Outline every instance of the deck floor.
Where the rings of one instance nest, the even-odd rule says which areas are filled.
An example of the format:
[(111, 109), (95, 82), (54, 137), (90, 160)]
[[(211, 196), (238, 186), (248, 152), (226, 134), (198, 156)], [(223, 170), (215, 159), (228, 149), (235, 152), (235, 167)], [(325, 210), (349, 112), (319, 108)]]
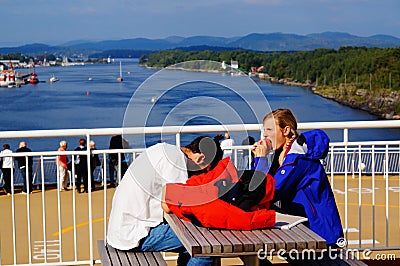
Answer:
[[(57, 262), (62, 255), (63, 261), (88, 260), (89, 248), (89, 240), (88, 227), (93, 225), (93, 252), (95, 260), (99, 259), (96, 247), (96, 241), (104, 238), (104, 212), (103, 201), (106, 196), (107, 208), (107, 214), (109, 214), (114, 189), (100, 190), (92, 192), (92, 219), (89, 219), (88, 202), (88, 194), (84, 193), (80, 194), (76, 193), (76, 202), (73, 201), (73, 191), (59, 192), (55, 188), (47, 187), (44, 194), (39, 190), (35, 190), (29, 197), (29, 202), (26, 195), (19, 193), (14, 195), (16, 234), (16, 244), (17, 248), (16, 259), (17, 264), (28, 263), (29, 259), (28, 236), (30, 236), (31, 250), (31, 263), (37, 263), (44, 262), (43, 241), (45, 234), (48, 241), (47, 246), (47, 262)], [(350, 248), (359, 248), (359, 242), (355, 241), (359, 236), (360, 225), (357, 218), (362, 217), (362, 224), (361, 247), (369, 247), (375, 237), (375, 246), (379, 247), (387, 245), (400, 247), (400, 180), (399, 176), (390, 176), (388, 181), (381, 177), (375, 177), (375, 208), (372, 208), (372, 176), (363, 176), (359, 183), (358, 175), (353, 179), (349, 174), (347, 186), (349, 190), (348, 197), (348, 211), (349, 215), (347, 236)], [(1, 215), (0, 224), (1, 232), (0, 261), (2, 265), (9, 265), (14, 263), (13, 252), (12, 207), (12, 196), (0, 192), (0, 205)], [(344, 176), (336, 176), (333, 185), (336, 199), (344, 226), (345, 197), (344, 193), (345, 187)], [(223, 265), (241, 265), (240, 259), (236, 258), (223, 259)], [(28, 229), (27, 224), (28, 211), (27, 207), (29, 203), (29, 214), (32, 226)], [(385, 186), (389, 186), (389, 192), (386, 200)], [(278, 259), (274, 259), (273, 263), (285, 263)], [(168, 265), (176, 265), (175, 261), (167, 261)], [(379, 261), (369, 261), (368, 264), (375, 265)], [(396, 254), (396, 258), (400, 258), (399, 252), (388, 252)], [(360, 195), (358, 187), (361, 182), (362, 188)], [(46, 225), (44, 231), (43, 217), (45, 217)], [(77, 226), (74, 228), (74, 212)], [(61, 220), (61, 228), (58, 227), (58, 220)], [(58, 212), (58, 201), (62, 209)], [(386, 222), (390, 231), (386, 232)], [(387, 199), (390, 205), (384, 205)], [(375, 236), (371, 231), (375, 227)], [(73, 241), (76, 234), (77, 243)], [(371, 255), (384, 253), (380, 251)], [(77, 257), (73, 256), (77, 249)], [(376, 219), (373, 224), (373, 215)], [(387, 260), (385, 265), (390, 265)], [(388, 213), (388, 220), (385, 219)]]

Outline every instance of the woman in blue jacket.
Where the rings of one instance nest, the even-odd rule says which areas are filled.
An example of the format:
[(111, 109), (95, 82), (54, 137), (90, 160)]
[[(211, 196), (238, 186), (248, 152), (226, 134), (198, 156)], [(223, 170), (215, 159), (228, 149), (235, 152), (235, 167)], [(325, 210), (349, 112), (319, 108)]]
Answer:
[[(297, 132), (297, 124), (296, 119), (290, 110), (286, 109), (278, 109), (266, 115), (263, 120), (264, 134), (264, 139), (254, 144), (253, 151), (256, 157), (253, 166), (256, 170), (260, 170), (273, 176), (276, 181), (274, 202), (276, 200), (278, 206), (277, 211), (285, 213), (307, 217), (309, 223), (310, 229), (325, 239), (328, 245), (334, 245), (339, 238), (343, 237), (343, 231), (340, 218), (332, 190), (328, 179), (320, 160), (325, 158), (329, 149), (329, 139), (325, 132), (321, 130), (313, 130), (305, 132), (299, 135)], [(269, 164), (266, 156), (272, 149), (274, 150), (273, 163)]]

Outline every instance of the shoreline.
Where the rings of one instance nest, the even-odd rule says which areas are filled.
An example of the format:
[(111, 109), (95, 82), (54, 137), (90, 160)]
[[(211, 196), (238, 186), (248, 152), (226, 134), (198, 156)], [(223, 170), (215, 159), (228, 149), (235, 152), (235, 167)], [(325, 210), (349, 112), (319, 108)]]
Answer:
[[(396, 103), (400, 102), (400, 92), (380, 90), (377, 96), (369, 95), (367, 91), (362, 89), (355, 90), (355, 94), (345, 98), (340, 95), (343, 88), (341, 84), (339, 88), (333, 87), (326, 87), (337, 93), (324, 93), (324, 89), (323, 86), (315, 86), (315, 84), (309, 83), (302, 83), (297, 81), (293, 81), (289, 79), (279, 79), (275, 77), (271, 77), (265, 73), (255, 74), (260, 80), (267, 80), (274, 84), (279, 84), (287, 86), (296, 86), (310, 89), (314, 94), (327, 99), (332, 100), (340, 104), (359, 110), (365, 111), (382, 119), (390, 120), (391, 119), (400, 119), (400, 114), (395, 113)], [(351, 90), (351, 86), (349, 83), (349, 91)], [(364, 97), (365, 101), (359, 101)]]
[[(395, 113), (395, 104), (400, 102), (400, 92), (396, 92), (390, 91), (387, 95), (384, 91), (380, 91), (377, 96), (369, 95), (368, 96), (366, 90), (357, 90), (354, 96), (347, 99), (337, 94), (340, 94), (342, 89), (342, 84), (339, 88), (333, 87), (328, 87), (332, 90), (336, 90), (336, 94), (324, 93), (322, 86), (316, 86), (310, 82), (304, 83), (292, 80), (293, 79), (279, 79), (275, 77), (272, 77), (265, 73), (251, 73), (248, 77), (255, 77), (262, 81), (268, 81), (274, 84), (278, 84), (286, 86), (295, 86), (310, 89), (314, 94), (327, 99), (332, 100), (342, 105), (350, 107), (357, 110), (361, 110), (375, 116), (380, 119), (390, 120), (393, 119), (397, 120), (400, 119), (400, 114)], [(199, 72), (220, 73), (221, 71), (192, 69), (187, 69), (180, 67), (170, 69)], [(140, 65), (150, 69), (163, 69), (163, 67), (151, 67), (144, 64)], [(365, 96), (366, 100), (360, 102), (360, 95)], [(248, 75), (244, 73), (238, 70), (238, 72), (243, 73), (243, 75)]]

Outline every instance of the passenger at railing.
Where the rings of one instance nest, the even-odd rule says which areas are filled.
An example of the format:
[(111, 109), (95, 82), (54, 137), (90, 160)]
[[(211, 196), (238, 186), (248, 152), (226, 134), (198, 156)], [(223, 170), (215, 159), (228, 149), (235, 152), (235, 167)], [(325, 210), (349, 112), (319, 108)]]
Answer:
[[(2, 165), (1, 167), (3, 176), (4, 184), (4, 188), (6, 191), (7, 195), (10, 195), (12, 192), (11, 177), (11, 173), (13, 166), (13, 161), (11, 156), (6, 156), (8, 157), (2, 157)], [(3, 149), (1, 152), (1, 154), (5, 155), (10, 154), (13, 152), (10, 150), (10, 146), (9, 144), (5, 144), (3, 145)]]
[[(166, 143), (159, 143), (148, 148), (133, 161), (115, 192), (113, 199), (108, 228), (107, 241), (113, 247), (121, 250), (152, 251), (170, 251), (179, 252), (178, 265), (186, 265), (187, 253), (184, 247), (168, 224), (163, 222), (163, 211), (161, 206), (162, 190), (163, 186), (168, 183), (185, 183), (188, 178), (188, 172), (194, 172), (202, 169), (205, 171), (213, 167), (222, 158), (222, 151), (213, 139), (206, 137), (199, 137), (185, 147), (180, 148)], [(209, 257), (190, 258), (189, 265), (211, 265), (213, 259)]]
[[(91, 186), (92, 190), (95, 190), (94, 173), (96, 167), (101, 166), (101, 163), (98, 154), (95, 154), (91, 153), (90, 161), (91, 173)], [(96, 150), (95, 143), (92, 139), (89, 143), (89, 147), (91, 151), (92, 151)]]
[[(67, 157), (66, 155), (58, 155), (56, 160), (58, 175), (60, 187), (60, 191), (67, 191), (69, 190), (68, 186), (69, 174), (68, 168)], [(67, 148), (67, 143), (65, 140), (61, 140), (63, 141), (60, 141), (58, 151), (61, 152), (65, 152)]]
[[(77, 155), (74, 162), (75, 163), (76, 183), (76, 188), (79, 194), (80, 193), (84, 192), (88, 193), (88, 171), (87, 166), (88, 168), (87, 161), (87, 156), (85, 155)], [(86, 151), (87, 149), (86, 144), (86, 140), (82, 138), (79, 141), (79, 145), (78, 147), (73, 150), (75, 151)], [(82, 192), (81, 188), (82, 180), (84, 185), (84, 189)]]
[(228, 149), (231, 148), (233, 145), (234, 147), (234, 141), (231, 137), (229, 132), (225, 132), (224, 138), (221, 142), (220, 144), (222, 149), (223, 149), (223, 158), (230, 157), (232, 157), (232, 149)]
[[(109, 169), (110, 187), (115, 187), (116, 180), (118, 179), (118, 153), (111, 153), (113, 154), (109, 154)], [(126, 140), (122, 138), (122, 135), (116, 135), (112, 137), (111, 136), (109, 147), (109, 149), (121, 149), (125, 148), (128, 144)], [(125, 157), (124, 153), (121, 153), (121, 179), (124, 175), (128, 168), (128, 165), (125, 159)], [(115, 176), (116, 173), (116, 178)]]
[[(26, 168), (26, 157), (16, 157), (16, 159), (18, 163), (19, 170), (23, 178), (23, 186), (22, 193), (31, 193), (32, 191), (33, 164), (33, 159), (32, 157), (28, 157), (28, 165)], [(19, 148), (15, 151), (18, 153), (19, 152), (32, 152), (32, 150), (31, 149), (27, 147), (27, 143), (25, 141), (21, 141), (19, 144)], [(26, 177), (26, 173), (28, 170), (28, 180)], [(28, 186), (27, 188), (27, 184), (28, 182)]]
[[(318, 130), (313, 130), (305, 132), (299, 135), (297, 131), (297, 122), (295, 117), (289, 109), (277, 109), (265, 116), (263, 120), (264, 133), (264, 139), (254, 144), (253, 151), (255, 155), (255, 161), (254, 168), (272, 175), (276, 179), (275, 206), (277, 211), (290, 214), (303, 216), (308, 218), (310, 229), (317, 233), (326, 240), (328, 245), (335, 245), (338, 239), (344, 236), (340, 218), (334, 196), (328, 179), (320, 160), (325, 158), (329, 149), (329, 139), (325, 132)], [(267, 156), (272, 148), (274, 151), (274, 155), (272, 165), (268, 165)]]
[[(242, 163), (241, 167), (237, 167), (239, 168), (237, 169), (246, 170), (250, 169), (249, 164), (249, 159), (251, 163), (252, 161), (253, 163), (254, 157), (253, 153), (248, 153), (250, 152), (246, 149), (244, 150), (243, 151), (243, 156)], [(242, 145), (252, 145), (256, 142), (255, 141), (254, 137), (250, 136), (248, 136), (242, 141)]]

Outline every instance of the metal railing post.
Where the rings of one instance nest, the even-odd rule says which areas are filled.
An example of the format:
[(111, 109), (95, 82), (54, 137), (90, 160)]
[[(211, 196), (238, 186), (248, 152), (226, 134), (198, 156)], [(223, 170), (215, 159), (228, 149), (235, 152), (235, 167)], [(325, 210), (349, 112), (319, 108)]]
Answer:
[(386, 145), (385, 154), (385, 168), (384, 172), (385, 180), (385, 206), (386, 227), (386, 245), (388, 248), (389, 244), (389, 186), (388, 161), (389, 157), (388, 152), (388, 145)]
[(44, 179), (45, 181), (44, 168), (44, 160), (43, 156), (44, 155), (40, 156), (41, 177), (42, 183), (41, 187), (42, 193), (42, 210), (43, 208), (42, 215), (42, 223), (43, 233), (44, 253), (44, 260), (46, 264), (47, 262), (47, 233), (46, 215), (47, 211), (46, 210), (45, 191), (45, 184)]
[(372, 174), (372, 231), (373, 247), (375, 247), (376, 238), (375, 235), (375, 195), (375, 145), (372, 145), (372, 158), (371, 162)]
[(32, 257), (31, 232), (31, 223), (30, 204), (30, 194), (32, 189), (30, 183), (30, 177), (28, 173), (28, 169), (29, 165), (28, 162), (28, 158), (26, 155), (25, 160), (26, 160), (25, 169), (25, 184), (27, 191), (26, 191), (27, 215), (27, 223), (28, 223), (27, 227), (28, 245), (28, 250), (29, 262), (31, 265), (32, 261)]
[(175, 136), (176, 142), (176, 146), (181, 147), (181, 135), (179, 131), (178, 134), (177, 132)]
[(88, 173), (87, 178), (88, 200), (88, 207), (89, 215), (88, 213), (89, 230), (89, 243), (90, 261), (90, 265), (93, 265), (93, 223), (92, 202), (92, 188), (93, 190), (92, 185), (91, 179), (92, 181), (91, 164), (91, 159), (90, 140), (90, 133), (86, 133), (87, 145), (86, 144), (87, 151), (86, 149), (87, 157), (87, 169)]
[[(362, 230), (362, 218), (361, 220), (362, 214), (362, 187), (361, 168), (361, 145), (359, 145), (359, 152), (358, 150), (359, 156), (358, 167), (359, 173), (359, 177), (358, 184), (359, 188), (358, 197), (358, 206), (359, 224), (359, 229), (358, 227), (359, 233), (359, 248), (361, 248), (362, 240), (362, 234), (361, 236)], [(354, 157), (353, 159), (353, 165), (354, 163)], [(353, 175), (354, 177), (354, 172)]]

